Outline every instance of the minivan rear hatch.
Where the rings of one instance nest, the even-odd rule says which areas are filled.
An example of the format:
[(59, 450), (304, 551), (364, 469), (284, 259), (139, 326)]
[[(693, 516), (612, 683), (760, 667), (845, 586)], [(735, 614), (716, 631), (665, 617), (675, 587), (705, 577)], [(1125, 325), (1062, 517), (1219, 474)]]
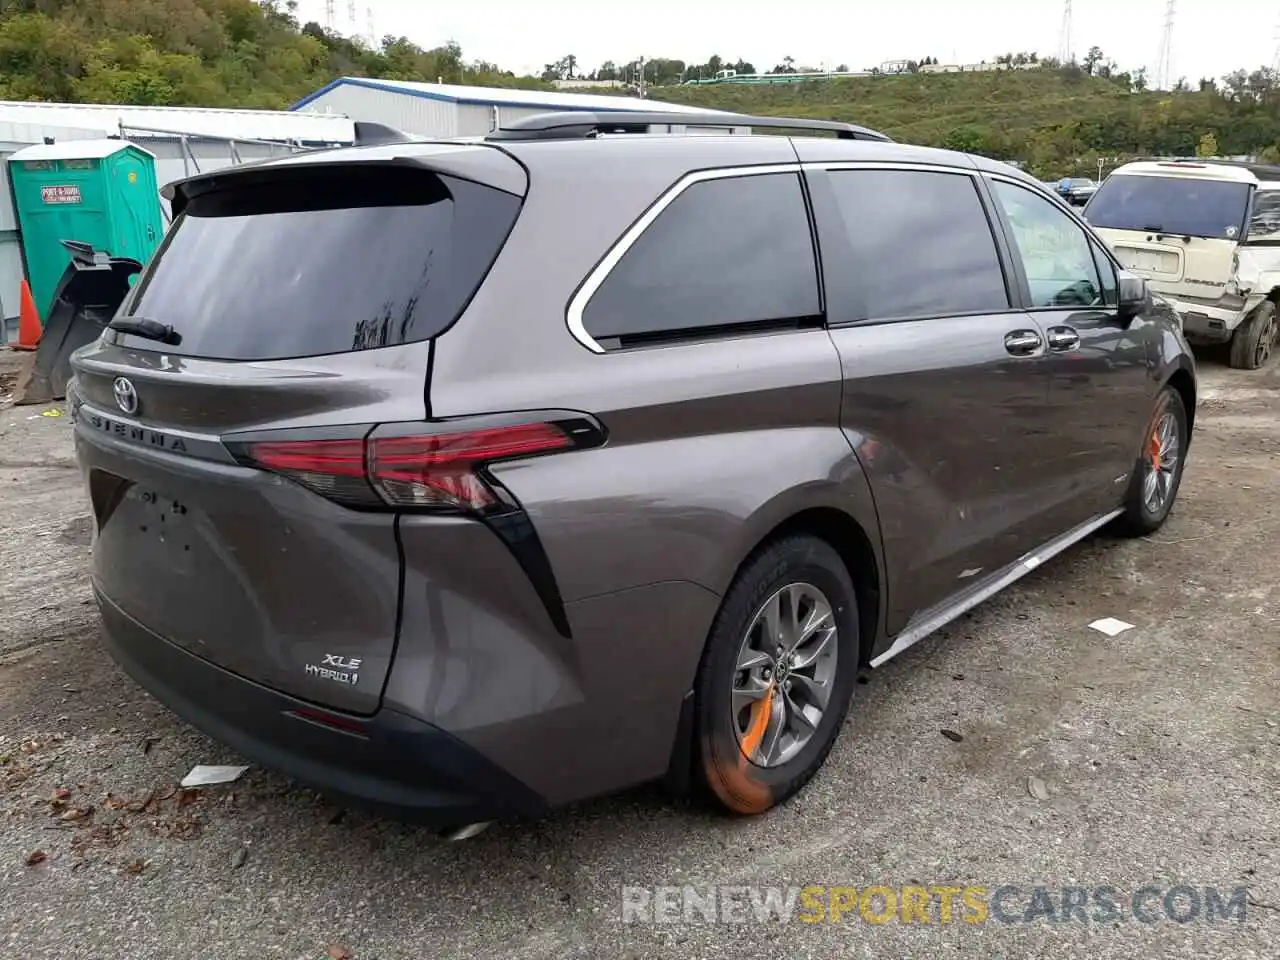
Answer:
[[(334, 464), (381, 424), (425, 420), (431, 340), (455, 321), (483, 281), (519, 214), (525, 178), (516, 161), (489, 147), (426, 145), (413, 157), (339, 162), (368, 151), (348, 150), (333, 161), (274, 164), (195, 179), (175, 193), (175, 224), (101, 340), (75, 354), (71, 400), (78, 453), (94, 511), (93, 579), (100, 598), (148, 630), (234, 673), (322, 705), (359, 713), (375, 712), (395, 649), (401, 572), (396, 513), (371, 494), (362, 471), (324, 470), (313, 476), (294, 453), (296, 470), (262, 470), (247, 451), (285, 443)], [(477, 179), (465, 177), (468, 154), (476, 158)]]

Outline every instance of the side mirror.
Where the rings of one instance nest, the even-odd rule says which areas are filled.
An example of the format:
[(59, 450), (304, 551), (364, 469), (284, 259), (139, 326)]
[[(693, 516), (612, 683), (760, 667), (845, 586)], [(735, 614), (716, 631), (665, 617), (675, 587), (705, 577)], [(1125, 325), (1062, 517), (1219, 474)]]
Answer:
[(1120, 270), (1117, 275), (1118, 285), (1118, 308), (1119, 316), (1123, 319), (1130, 319), (1144, 310), (1149, 305), (1150, 297), (1147, 281), (1124, 270)]

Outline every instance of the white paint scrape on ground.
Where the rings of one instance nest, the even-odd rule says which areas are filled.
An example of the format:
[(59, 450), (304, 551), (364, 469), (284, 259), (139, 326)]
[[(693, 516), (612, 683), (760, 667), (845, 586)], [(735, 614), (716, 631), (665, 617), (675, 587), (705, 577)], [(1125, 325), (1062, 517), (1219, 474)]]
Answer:
[[(445, 844), (428, 831), (340, 810), (313, 793), (255, 766), (232, 784), (184, 790), (177, 783), (195, 764), (236, 765), (243, 760), (193, 730), (130, 682), (102, 652), (86, 579), (90, 527), (66, 420), (21, 407), (0, 410), (0, 940), (6, 956), (35, 960), (197, 957), (384, 960), (425, 958), (980, 957), (984, 958), (1276, 958), (1280, 922), (1280, 475), (1280, 370), (1245, 375), (1205, 360), (1204, 398), (1179, 503), (1164, 530), (1142, 542), (1091, 538), (866, 678), (824, 771), (793, 802), (765, 817), (737, 822), (715, 818), (645, 790), (580, 806), (534, 824), (500, 825), (463, 844)], [(1145, 888), (1248, 889), (1243, 920), (1208, 921), (1206, 904), (1185, 924), (1167, 918), (1158, 899), (1154, 922), (1120, 918), (939, 923), (865, 922), (855, 907), (839, 923), (788, 921), (722, 923), (678, 915), (667, 923), (623, 923), (623, 889), (634, 898), (658, 887), (865, 887), (875, 885), (1020, 887), (1006, 908), (1022, 919), (1033, 887), (1110, 887), (1122, 896)], [(1134, 626), (1111, 638), (1089, 626), (1109, 616)]]

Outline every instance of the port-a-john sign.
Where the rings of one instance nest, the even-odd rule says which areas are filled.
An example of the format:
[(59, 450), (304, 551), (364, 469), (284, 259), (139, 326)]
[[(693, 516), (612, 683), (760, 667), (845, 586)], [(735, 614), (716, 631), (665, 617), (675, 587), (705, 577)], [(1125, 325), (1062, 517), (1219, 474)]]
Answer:
[(53, 185), (41, 187), (42, 202), (46, 204), (82, 204), (82, 197), (79, 185)]

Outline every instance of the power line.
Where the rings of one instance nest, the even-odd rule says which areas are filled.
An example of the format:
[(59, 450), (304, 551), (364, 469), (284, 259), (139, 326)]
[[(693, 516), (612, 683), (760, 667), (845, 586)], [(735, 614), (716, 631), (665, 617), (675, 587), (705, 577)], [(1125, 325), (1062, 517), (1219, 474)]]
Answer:
[(1172, 41), (1176, 9), (1176, 0), (1167, 0), (1163, 32), (1157, 59), (1155, 85), (1157, 89), (1165, 89), (1172, 85)]

